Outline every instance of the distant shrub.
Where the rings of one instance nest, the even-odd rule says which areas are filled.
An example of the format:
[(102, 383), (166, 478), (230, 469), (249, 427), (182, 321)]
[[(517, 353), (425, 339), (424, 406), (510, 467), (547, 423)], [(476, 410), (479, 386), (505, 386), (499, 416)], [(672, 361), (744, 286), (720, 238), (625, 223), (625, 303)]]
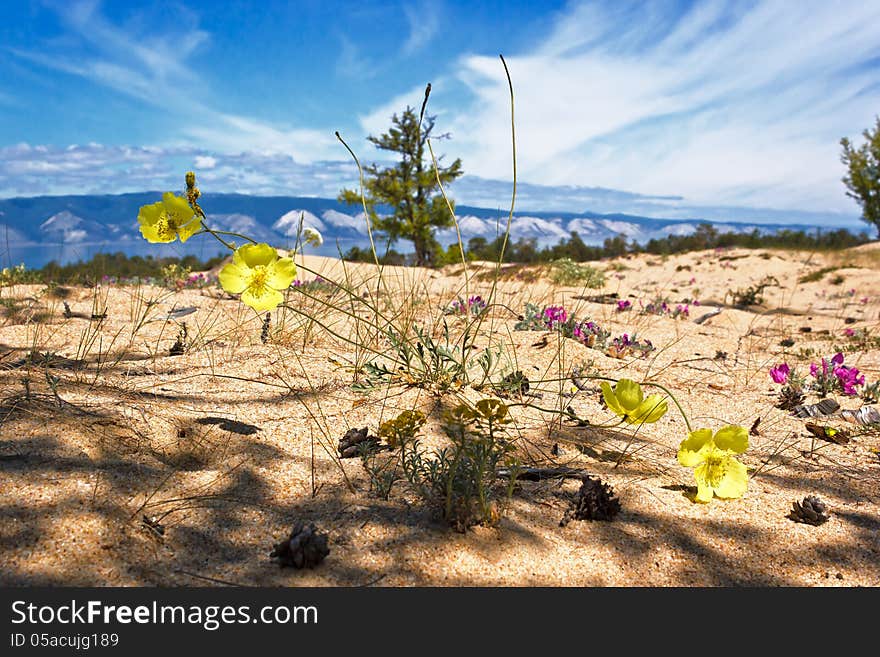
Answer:
[(838, 267), (831, 266), (822, 268), (804, 275), (798, 278), (798, 283), (805, 283), (816, 282), (822, 279), (827, 274), (837, 270)]
[(581, 285), (590, 288), (599, 288), (603, 286), (605, 281), (604, 273), (592, 267), (578, 264), (573, 261), (569, 258), (562, 258), (552, 262), (551, 280), (558, 285)]

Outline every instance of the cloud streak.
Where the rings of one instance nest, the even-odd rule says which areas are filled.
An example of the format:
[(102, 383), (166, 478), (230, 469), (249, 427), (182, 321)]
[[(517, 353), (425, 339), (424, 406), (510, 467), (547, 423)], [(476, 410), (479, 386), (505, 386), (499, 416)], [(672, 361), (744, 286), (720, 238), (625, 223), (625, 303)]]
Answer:
[[(871, 123), (880, 101), (876, 59), (880, 54), (880, 4), (847, 4), (845, 11), (831, 2), (760, 2), (744, 5), (707, 1), (672, 16), (661, 3), (612, 5), (592, 3), (572, 6), (559, 17), (551, 33), (532, 50), (507, 57), (516, 90), (518, 164), (521, 178), (535, 183), (624, 187), (648, 194), (681, 194), (694, 203), (748, 204), (844, 211), (854, 208), (841, 189), (838, 139)], [(465, 54), (454, 79), (465, 88), (471, 102), (456, 110), (453, 97), (436, 88), (434, 109), (450, 114), (455, 143), (468, 171), (485, 178), (504, 178), (511, 171), (507, 84), (497, 58)]]
[(404, 2), (403, 9), (409, 29), (408, 36), (402, 47), (403, 56), (409, 56), (427, 46), (437, 34), (440, 28), (440, 22), (436, 2), (423, 1), (416, 3)]
[[(213, 192), (227, 192), (266, 196), (295, 196), (335, 198), (343, 186), (356, 189), (358, 185), (358, 172), (353, 162), (336, 160), (300, 162), (285, 154), (248, 152), (231, 154), (188, 147), (136, 147), (90, 144), (65, 147), (20, 144), (0, 149), (0, 197), (32, 196), (58, 194), (99, 194), (183, 189), (183, 172), (192, 168), (197, 172), (200, 186), (208, 199)], [(643, 194), (606, 188), (574, 186), (549, 186), (520, 182), (517, 192), (517, 215), (530, 212), (619, 213), (660, 218), (687, 219), (699, 218), (716, 221), (743, 221), (761, 223), (791, 223), (858, 226), (857, 213), (801, 210), (778, 210), (752, 207), (691, 204), (681, 197)], [(466, 175), (450, 186), (449, 191), (459, 205), (498, 209), (499, 216), (506, 215), (512, 192), (511, 182)]]
[(159, 25), (150, 25), (145, 16), (135, 14), (125, 25), (111, 23), (101, 12), (100, 3), (92, 0), (53, 5), (70, 38), (78, 45), (74, 49), (66, 39), (63, 48), (44, 47), (32, 50), (10, 49), (19, 59), (45, 68), (82, 78), (159, 109), (173, 128), (168, 139), (184, 143), (210, 144), (212, 148), (230, 151), (249, 150), (293, 153), (300, 160), (319, 160), (339, 153), (331, 130), (279, 125), (225, 111), (209, 99), (211, 95), (206, 84), (193, 69), (183, 63), (209, 44), (209, 34), (198, 26), (198, 17), (183, 9), (175, 12), (174, 21), (166, 21)]
[[(761, 215), (769, 207), (800, 216), (806, 211), (829, 217), (853, 217), (858, 207), (843, 194), (838, 140), (843, 136), (857, 137), (880, 106), (880, 5), (870, 3), (784, 2), (770, 0), (736, 3), (708, 0), (697, 3), (574, 2), (557, 13), (547, 28), (506, 55), (515, 85), (520, 208), (530, 210), (628, 212), (653, 216), (687, 216), (748, 206)], [(181, 8), (172, 19), (140, 12), (110, 13), (94, 0), (53, 4), (63, 30), (62, 37), (9, 50), (23, 68), (59, 72), (102, 86), (153, 110), (164, 142), (148, 147), (77, 145), (68, 148), (21, 144), (0, 149), (0, 195), (106, 191), (107, 179), (124, 180), (130, 189), (177, 188), (183, 167), (196, 166), (204, 183), (224, 192), (332, 196), (358, 179), (331, 129), (313, 123), (292, 125), (261, 119), (216, 97), (196, 64), (207, 66), (213, 37), (197, 15)], [(428, 112), (438, 115), (437, 132), (450, 131), (454, 139), (434, 146), (452, 158), (462, 157), (466, 174), (451, 190), (459, 203), (506, 208), (512, 169), (507, 83), (497, 57), (470, 50), (431, 71), (433, 93)], [(386, 77), (394, 67), (377, 65), (376, 42), (341, 31), (336, 74), (362, 76), (365, 65), (389, 98), (363, 109), (357, 128), (342, 126), (347, 140), (365, 163), (380, 155), (362, 137), (387, 131), (391, 114), (421, 103), (425, 86)], [(440, 45), (437, 35), (455, 28), (453, 8), (428, 3), (401, 5), (406, 27), (395, 46), (398, 56), (424, 55), (428, 44)], [(335, 102), (328, 97), (315, 96), (316, 104)], [(7, 93), (0, 104), (20, 101)]]

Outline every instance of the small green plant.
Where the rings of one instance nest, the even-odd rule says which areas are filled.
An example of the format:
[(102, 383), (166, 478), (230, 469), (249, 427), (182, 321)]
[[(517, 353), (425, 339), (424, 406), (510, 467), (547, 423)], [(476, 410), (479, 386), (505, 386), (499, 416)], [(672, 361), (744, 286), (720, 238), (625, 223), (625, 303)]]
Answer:
[(382, 449), (380, 445), (374, 441), (365, 441), (360, 444), (360, 452), (362, 464), (370, 479), (370, 491), (382, 499), (388, 500), (395, 484), (403, 479), (401, 464), (405, 454), (407, 445), (412, 442), (423, 426), (426, 420), (425, 416), (419, 411), (404, 411), (395, 418), (381, 424), (378, 433), (395, 452), (391, 457), (382, 458), (378, 455)]
[(507, 405), (496, 399), (483, 399), (473, 408), (463, 403), (444, 414), (443, 430), (451, 442), (451, 446), (429, 454), (415, 440), (402, 446), (402, 462), (406, 477), (412, 487), (429, 506), (439, 509), (444, 519), (455, 529), (462, 532), (474, 525), (495, 526), (501, 518), (501, 509), (497, 470), (501, 464), (513, 471), (503, 487), (505, 499), (509, 499), (516, 481), (517, 462), (512, 458), (513, 446), (506, 436), (506, 425), (510, 422)]
[(600, 288), (604, 285), (605, 277), (602, 272), (592, 267), (584, 265), (579, 265), (569, 258), (561, 258), (552, 262), (551, 280), (554, 284), (569, 286), (577, 285), (589, 288)]
[(763, 293), (766, 288), (780, 285), (778, 281), (774, 276), (767, 276), (756, 284), (745, 288), (741, 288), (736, 291), (728, 291), (728, 296), (732, 296), (734, 305), (743, 306), (757, 305), (763, 303), (764, 300)]
[(518, 322), (513, 326), (514, 330), (525, 330), (540, 331), (548, 329), (544, 317), (544, 309), (536, 304), (526, 303), (523, 314), (519, 317)]
[[(472, 349), (474, 335), (467, 329), (458, 340), (454, 340), (447, 324), (444, 320), (441, 338), (435, 339), (426, 329), (416, 326), (412, 327), (413, 337), (407, 338), (390, 328), (384, 333), (391, 347), (390, 351), (397, 365), (395, 370), (384, 363), (377, 361), (366, 362), (360, 370), (367, 378), (353, 386), (357, 390), (367, 390), (381, 382), (388, 383), (395, 382), (443, 391), (470, 383), (480, 385), (487, 381), (499, 364), (502, 351), (501, 347), (488, 348), (478, 353)], [(479, 382), (471, 379), (471, 371), (475, 369), (482, 372)], [(472, 351), (477, 355), (471, 356)]]
[(506, 374), (498, 383), (493, 385), (493, 390), (498, 396), (505, 397), (514, 396), (521, 397), (530, 391), (530, 383), (528, 377), (520, 370)]
[(374, 443), (364, 442), (359, 447), (362, 465), (370, 480), (370, 491), (380, 499), (388, 500), (395, 484), (403, 478), (398, 466), (398, 459), (380, 459), (378, 450)]

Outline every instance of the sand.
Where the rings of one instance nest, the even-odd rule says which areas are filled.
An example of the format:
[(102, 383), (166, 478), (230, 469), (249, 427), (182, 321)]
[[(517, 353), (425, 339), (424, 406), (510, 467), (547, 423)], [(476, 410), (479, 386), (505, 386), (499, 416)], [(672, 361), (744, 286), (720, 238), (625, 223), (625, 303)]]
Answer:
[[(215, 288), (173, 291), (156, 287), (69, 287), (51, 295), (41, 285), (3, 287), (2, 300), (17, 299), (0, 323), (0, 585), (170, 586), (232, 584), (262, 586), (877, 586), (880, 582), (880, 436), (833, 417), (820, 421), (854, 433), (844, 446), (814, 437), (803, 420), (775, 407), (780, 387), (767, 376), (770, 367), (785, 360), (805, 373), (811, 363), (844, 347), (847, 364), (857, 366), (870, 383), (879, 379), (880, 250), (870, 245), (834, 255), (738, 249), (666, 257), (643, 255), (592, 263), (607, 273), (603, 290), (555, 286), (541, 269), (512, 270), (496, 289), (494, 305), (476, 338), (474, 353), (503, 344), (496, 382), (505, 371), (521, 370), (530, 380), (532, 397), (505, 401), (571, 409), (594, 425), (614, 423), (595, 390), (573, 392), (568, 373), (576, 363), (599, 375), (661, 382), (676, 395), (694, 427), (759, 424), (742, 459), (752, 476), (743, 498), (695, 504), (693, 470), (679, 466), (675, 454), (688, 429), (674, 407), (657, 423), (639, 428), (582, 426), (529, 406), (513, 406), (511, 435), (522, 463), (535, 466), (567, 465), (598, 476), (613, 487), (622, 509), (613, 521), (560, 521), (578, 487), (576, 480), (521, 482), (495, 525), (456, 532), (400, 482), (386, 501), (373, 495), (359, 458), (338, 460), (335, 444), (347, 428), (377, 426), (406, 409), (419, 408), (429, 417), (422, 440), (428, 448), (443, 447), (442, 410), (492, 395), (488, 387), (407, 385), (406, 380), (360, 392), (351, 389), (355, 367), (378, 357), (334, 336), (356, 337), (355, 316), (369, 316), (362, 305), (333, 296), (343, 312), (326, 309), (329, 291), (289, 292), (291, 304), (317, 322), (293, 312), (273, 314), (268, 343), (260, 341), (262, 318)], [(457, 297), (492, 292), (491, 265), (473, 264), (465, 274), (461, 265), (438, 271), (386, 267), (379, 298), (398, 324), (432, 325), (440, 340), (444, 307)], [(610, 331), (649, 339), (658, 348), (647, 356), (616, 358), (545, 332), (513, 331), (525, 303), (562, 304), (579, 318), (592, 318)], [(312, 522), (329, 537), (330, 555), (315, 569), (280, 568), (268, 556), (297, 520)], [(354, 281), (360, 295), (376, 291), (375, 267), (306, 256), (305, 266), (329, 279)], [(831, 518), (819, 527), (791, 521), (787, 512), (806, 495), (818, 495), (831, 509)], [(687, 319), (641, 314), (640, 307), (658, 296), (692, 301)], [(768, 277), (776, 277), (760, 305), (734, 308), (732, 294)], [(182, 355), (169, 355), (180, 326), (165, 315), (186, 306), (198, 309), (185, 317), (189, 347)], [(610, 296), (602, 304), (601, 293), (632, 301), (634, 310), (619, 313)], [(860, 408), (861, 399), (833, 394), (844, 409)], [(799, 278), (827, 267), (838, 267), (812, 282), (798, 283)], [(465, 319), (446, 316), (452, 335), (460, 335)], [(693, 321), (717, 306), (722, 312), (700, 324)], [(381, 354), (391, 353), (381, 337), (373, 344)], [(844, 332), (867, 330), (863, 343)], [(65, 318), (61, 293), (76, 316)], [(368, 343), (369, 321), (356, 326)], [(106, 320), (88, 318), (107, 309)]]

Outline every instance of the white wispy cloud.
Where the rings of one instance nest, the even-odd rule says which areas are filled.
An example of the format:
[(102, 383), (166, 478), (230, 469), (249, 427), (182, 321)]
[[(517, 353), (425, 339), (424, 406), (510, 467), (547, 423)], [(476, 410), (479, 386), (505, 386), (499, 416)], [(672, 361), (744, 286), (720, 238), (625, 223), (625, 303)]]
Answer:
[[(857, 206), (843, 194), (838, 140), (871, 125), (880, 103), (876, 61), (880, 53), (880, 5), (873, 3), (782, 2), (771, 0), (737, 3), (706, 0), (682, 10), (666, 3), (573, 3), (558, 13), (550, 30), (507, 58), (515, 86), (520, 207), (527, 210), (616, 211), (655, 216), (728, 216), (747, 205), (757, 221), (779, 209), (796, 218), (814, 210), (827, 217), (856, 215)], [(107, 178), (125, 179), (128, 189), (178, 188), (182, 165), (199, 169), (202, 185), (244, 193), (335, 196), (341, 186), (357, 186), (357, 173), (330, 131), (311, 125), (284, 125), (226, 110), (194, 68), (183, 64), (210, 49), (212, 39), (196, 15), (182, 7), (173, 20), (150, 24), (147, 14), (130, 13), (124, 21), (111, 22), (98, 1), (56, 2), (65, 38), (11, 51), (23, 65), (66, 72), (153, 106), (171, 118), (176, 130), (166, 143), (151, 148), (79, 145), (68, 148), (22, 145), (0, 149), (0, 195), (104, 191)], [(450, 158), (461, 157), (467, 176), (451, 187), (458, 203), (506, 208), (512, 169), (507, 81), (498, 58), (467, 52), (457, 60), (432, 72), (433, 93), (428, 112), (438, 115), (437, 132), (451, 132), (452, 140), (435, 146)], [(424, 86), (402, 89), (391, 84), (388, 101), (364, 111), (357, 131), (344, 135), (365, 163), (383, 157), (361, 138), (388, 130), (390, 116), (407, 106), (420, 107)], [(445, 12), (430, 4), (404, 6), (409, 27), (399, 51), (413, 53), (439, 35)]]
[[(0, 197), (32, 196), (54, 194), (101, 194), (147, 191), (183, 190), (183, 172), (194, 169), (206, 199), (216, 193), (336, 198), (342, 186), (358, 189), (358, 171), (352, 162), (335, 160), (300, 162), (285, 154), (267, 152), (223, 153), (185, 146), (167, 147), (137, 147), (90, 144), (63, 147), (21, 144), (0, 148)], [(743, 221), (759, 223), (797, 223), (809, 225), (859, 226), (855, 213), (694, 204), (676, 196), (653, 196), (606, 188), (571, 186), (549, 186), (520, 182), (517, 191), (517, 215), (524, 216), (530, 212), (619, 213), (660, 218), (689, 219), (696, 218), (717, 221)], [(506, 217), (512, 190), (512, 183), (466, 175), (448, 188), (460, 207), (475, 206), (498, 210), (498, 217)], [(328, 212), (321, 219), (331, 225), (357, 228), (363, 224), (363, 217)], [(462, 211), (462, 221), (467, 224), (467, 211)], [(357, 205), (351, 212), (360, 212)]]
[(247, 150), (291, 153), (301, 161), (320, 160), (330, 155), (339, 156), (339, 148), (331, 131), (277, 124), (228, 112), (211, 99), (210, 90), (195, 70), (185, 63), (196, 53), (209, 45), (209, 33), (200, 28), (198, 16), (182, 7), (175, 9), (174, 20), (155, 25), (146, 14), (133, 13), (125, 24), (110, 22), (102, 12), (101, 3), (96, 0), (80, 0), (50, 4), (68, 31), (62, 47), (44, 43), (30, 50), (10, 49), (21, 61), (83, 78), (159, 109), (173, 127), (173, 134), (180, 143), (210, 144), (213, 148), (230, 151)]
[[(659, 3), (589, 3), (573, 5), (560, 14), (553, 30), (530, 51), (507, 56), (516, 92), (517, 149), (520, 180), (551, 185), (582, 185), (629, 189), (648, 194), (681, 194), (694, 203), (763, 205), (786, 208), (855, 209), (842, 192), (838, 139), (871, 124), (880, 102), (880, 86), (876, 82), (876, 59), (880, 52), (880, 5), (873, 3), (782, 2), (762, 1), (748, 4), (698, 3), (681, 15), (670, 15), (670, 5)], [(446, 99), (437, 84), (433, 108), (447, 112), (457, 157), (461, 155), (467, 171), (488, 179), (507, 178), (511, 172), (508, 91), (501, 63), (494, 57), (463, 55), (452, 75), (469, 97), (463, 105), (453, 92)]]
[(440, 21), (438, 3), (424, 0), (420, 2), (404, 2), (403, 9), (407, 21), (409, 32), (407, 38), (402, 47), (402, 53), (406, 56), (410, 55), (427, 46), (437, 34), (440, 28)]

